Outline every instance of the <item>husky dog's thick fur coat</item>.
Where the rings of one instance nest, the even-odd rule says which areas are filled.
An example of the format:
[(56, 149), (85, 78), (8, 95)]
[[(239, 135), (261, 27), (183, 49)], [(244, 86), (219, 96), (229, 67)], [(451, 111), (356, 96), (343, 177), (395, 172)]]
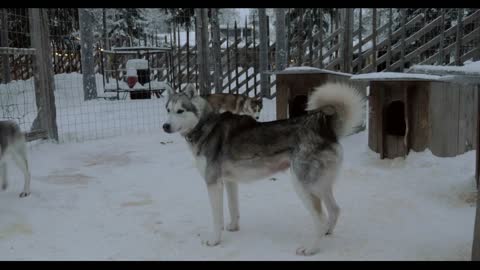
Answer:
[(229, 112), (217, 113), (205, 99), (195, 94), (195, 90), (190, 85), (184, 92), (178, 93), (170, 92), (166, 107), (169, 118), (162, 128), (168, 133), (178, 132), (184, 136), (196, 162), (196, 166), (206, 183), (213, 215), (213, 234), (202, 242), (210, 247), (220, 243), (222, 231), (224, 227), (223, 204), (223, 193), (224, 185), (227, 193), (230, 222), (225, 229), (229, 231), (239, 230), (238, 183), (267, 178), (278, 172), (290, 169), (295, 190), (313, 217), (316, 233), (311, 242), (297, 249), (298, 255), (311, 255), (319, 252), (321, 236), (333, 233), (339, 214), (339, 208), (333, 196), (333, 185), (342, 161), (343, 150), (339, 142), (340, 137), (347, 135), (363, 122), (364, 100), (360, 93), (348, 85), (338, 84), (326, 84), (315, 89), (308, 101), (307, 114), (296, 118), (269, 122), (258, 122), (250, 116), (236, 115)]

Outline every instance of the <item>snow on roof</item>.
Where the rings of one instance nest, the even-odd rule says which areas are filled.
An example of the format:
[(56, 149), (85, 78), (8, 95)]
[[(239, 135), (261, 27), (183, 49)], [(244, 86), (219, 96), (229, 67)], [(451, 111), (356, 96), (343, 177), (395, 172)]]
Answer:
[(463, 66), (447, 66), (425, 65), (414, 65), (408, 72), (421, 72), (433, 74), (444, 75), (476, 75), (480, 76), (480, 61), (475, 61), (477, 62), (472, 62), (468, 63)]
[(397, 80), (401, 79), (420, 80), (438, 80), (442, 77), (436, 75), (418, 74), (406, 73), (394, 72), (379, 72), (375, 73), (369, 73), (350, 76), (352, 80)]
[(144, 69), (148, 69), (148, 61), (145, 59), (129, 59), (126, 64), (126, 68), (127, 70), (134, 69), (132, 70)]
[(282, 71), (277, 72), (273, 72), (276, 74), (285, 74), (304, 73), (325, 73), (338, 75), (347, 76), (352, 76), (352, 74), (347, 73), (337, 72), (329, 70), (316, 68), (315, 67), (305, 66), (300, 66), (298, 67), (289, 67)]

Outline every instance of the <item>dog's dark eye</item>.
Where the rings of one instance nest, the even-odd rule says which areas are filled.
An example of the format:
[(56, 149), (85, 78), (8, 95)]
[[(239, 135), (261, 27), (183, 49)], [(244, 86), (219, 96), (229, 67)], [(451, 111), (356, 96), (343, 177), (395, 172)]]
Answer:
[(167, 109), (167, 112), (170, 113), (170, 109)]
[(180, 114), (184, 112), (184, 110), (178, 110), (177, 113)]

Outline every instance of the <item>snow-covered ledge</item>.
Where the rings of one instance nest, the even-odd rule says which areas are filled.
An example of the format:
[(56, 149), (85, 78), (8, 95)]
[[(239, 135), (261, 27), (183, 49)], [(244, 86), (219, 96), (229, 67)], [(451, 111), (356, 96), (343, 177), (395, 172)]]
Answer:
[(410, 80), (429, 81), (433, 81), (440, 80), (441, 76), (424, 74), (401, 73), (399, 72), (377, 72), (375, 73), (370, 73), (355, 75), (351, 76), (350, 80), (355, 80), (378, 81), (382, 81), (403, 80)]
[(301, 66), (297, 67), (290, 67), (285, 69), (281, 71), (267, 71), (264, 73), (269, 74), (298, 74), (315, 73), (320, 74), (318, 73), (326, 74), (330, 74), (344, 76), (348, 76), (348, 77), (352, 76), (352, 74), (340, 72), (330, 71), (332, 70), (320, 69), (315, 67), (305, 66)]

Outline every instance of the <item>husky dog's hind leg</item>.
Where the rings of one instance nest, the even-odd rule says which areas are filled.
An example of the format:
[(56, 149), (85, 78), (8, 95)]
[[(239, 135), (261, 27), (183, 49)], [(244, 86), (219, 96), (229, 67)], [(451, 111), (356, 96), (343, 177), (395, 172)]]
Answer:
[(233, 182), (227, 181), (225, 183), (226, 190), (227, 192), (228, 204), (231, 222), (227, 225), (226, 230), (231, 231), (238, 231), (239, 229), (239, 217), (240, 217), (239, 213), (238, 192), (238, 184)]
[[(318, 252), (320, 248), (320, 240), (324, 235), (332, 233), (338, 218), (340, 209), (337, 204), (333, 196), (333, 185), (337, 176), (339, 166), (342, 160), (341, 147), (337, 144), (322, 150), (320, 153), (310, 153), (310, 149), (314, 149), (320, 146), (312, 144), (310, 147), (300, 147), (300, 150), (293, 156), (291, 169), (294, 187), (297, 193), (312, 216), (315, 228), (315, 237), (311, 243), (297, 249), (297, 255), (312, 255)], [(327, 210), (325, 214), (324, 210)]]

